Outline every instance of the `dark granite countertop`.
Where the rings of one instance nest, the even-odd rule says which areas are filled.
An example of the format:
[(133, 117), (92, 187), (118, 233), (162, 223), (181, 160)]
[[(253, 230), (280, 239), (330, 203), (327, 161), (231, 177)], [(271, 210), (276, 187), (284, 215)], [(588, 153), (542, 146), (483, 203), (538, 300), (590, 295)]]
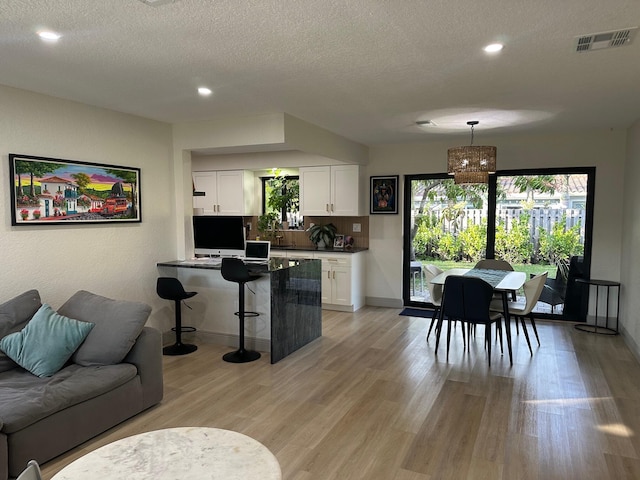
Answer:
[(314, 247), (300, 246), (280, 246), (272, 244), (270, 249), (273, 251), (305, 251), (317, 253), (343, 253), (350, 254), (362, 252), (368, 250), (368, 248), (360, 247), (353, 247), (349, 249), (342, 249), (334, 248), (326, 249), (318, 249)]
[[(277, 258), (272, 258), (266, 263), (255, 263), (247, 262), (246, 264), (250, 272), (259, 273), (268, 273), (293, 267), (302, 263), (314, 260), (311, 259), (297, 259), (293, 260)], [(221, 270), (221, 259), (217, 258), (197, 258), (199, 259), (179, 260), (175, 260), (162, 262), (158, 262), (156, 266), (203, 269), (216, 270)]]

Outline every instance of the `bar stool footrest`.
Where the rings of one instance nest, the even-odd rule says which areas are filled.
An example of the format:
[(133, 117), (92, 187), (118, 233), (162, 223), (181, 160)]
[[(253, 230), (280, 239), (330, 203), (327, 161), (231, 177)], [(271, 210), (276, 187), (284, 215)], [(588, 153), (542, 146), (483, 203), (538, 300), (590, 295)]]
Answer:
[[(181, 333), (190, 333), (195, 332), (198, 330), (194, 327), (186, 326), (182, 326), (180, 330)], [(174, 332), (176, 332), (176, 327), (172, 327), (171, 330)]]

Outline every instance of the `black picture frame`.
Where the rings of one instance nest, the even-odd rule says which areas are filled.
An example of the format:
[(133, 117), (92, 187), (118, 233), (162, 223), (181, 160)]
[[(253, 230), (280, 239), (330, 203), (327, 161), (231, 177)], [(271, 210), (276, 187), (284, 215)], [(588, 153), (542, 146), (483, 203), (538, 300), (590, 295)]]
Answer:
[(398, 214), (398, 195), (399, 175), (389, 175), (385, 176), (370, 176), (370, 214)]
[(71, 225), (94, 223), (141, 223), (140, 168), (129, 167), (19, 154), (9, 154), (11, 205), (12, 226)]

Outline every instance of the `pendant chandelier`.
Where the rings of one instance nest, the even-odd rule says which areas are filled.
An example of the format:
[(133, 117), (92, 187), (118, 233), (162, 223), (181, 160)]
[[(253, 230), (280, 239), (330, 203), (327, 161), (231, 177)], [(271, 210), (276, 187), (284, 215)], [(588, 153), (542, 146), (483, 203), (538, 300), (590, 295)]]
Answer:
[(496, 146), (473, 146), (474, 134), (474, 127), (480, 122), (476, 121), (470, 121), (466, 123), (471, 127), (471, 142), (470, 146), (454, 147), (448, 149), (448, 174), (454, 176), (454, 182), (457, 184), (467, 184), (488, 183), (489, 174), (496, 173)]

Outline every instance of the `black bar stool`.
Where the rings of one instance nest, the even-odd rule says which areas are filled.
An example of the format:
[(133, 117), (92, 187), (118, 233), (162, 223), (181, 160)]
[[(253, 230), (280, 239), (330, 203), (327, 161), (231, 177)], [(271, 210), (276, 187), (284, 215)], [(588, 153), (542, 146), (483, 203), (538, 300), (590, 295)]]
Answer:
[(239, 350), (223, 355), (223, 360), (233, 363), (244, 363), (253, 361), (259, 359), (261, 355), (259, 352), (255, 351), (246, 350), (244, 346), (245, 324), (245, 317), (254, 317), (260, 315), (256, 312), (249, 312), (245, 311), (245, 284), (261, 277), (259, 274), (251, 274), (242, 260), (235, 258), (222, 258), (221, 274), (224, 279), (231, 282), (235, 282), (239, 284), (239, 311), (234, 313), (239, 319)]
[(175, 301), (175, 327), (171, 329), (176, 333), (176, 344), (164, 347), (162, 352), (166, 355), (182, 355), (190, 353), (198, 349), (196, 345), (182, 343), (181, 336), (182, 332), (191, 332), (195, 331), (195, 327), (183, 327), (181, 321), (181, 302), (186, 299), (195, 296), (198, 292), (186, 292), (181, 283), (177, 278), (169, 277), (159, 277), (157, 280), (157, 293), (161, 298)]

